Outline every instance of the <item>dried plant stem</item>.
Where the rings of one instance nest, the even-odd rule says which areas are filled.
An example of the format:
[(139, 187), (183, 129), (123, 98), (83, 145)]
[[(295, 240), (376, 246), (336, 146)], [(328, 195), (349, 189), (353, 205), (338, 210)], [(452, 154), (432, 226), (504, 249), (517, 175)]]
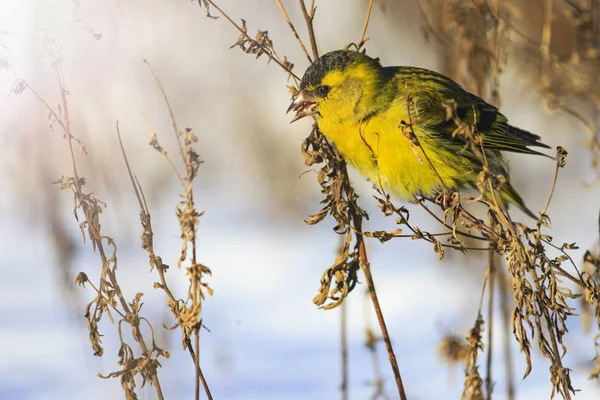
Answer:
[[(437, 221), (445, 227), (452, 231), (453, 227), (448, 224), (435, 214), (423, 203), (422, 199), (414, 196), (414, 200), (431, 216)], [(454, 229), (455, 232), (460, 235), (469, 238), (476, 240), (483, 241), (487, 241), (487, 239), (483, 237), (470, 234), (466, 232), (461, 231), (457, 229)], [(453, 234), (453, 232), (443, 233), (446, 234)]]
[[(148, 62), (144, 60), (151, 72), (156, 83), (160, 90), (168, 110), (182, 159), (186, 167), (187, 174), (186, 181), (188, 185), (186, 188), (180, 174), (176, 174), (184, 188), (185, 193), (189, 203), (194, 205), (193, 181), (195, 174), (193, 167), (190, 163), (181, 141), (181, 133), (178, 131), (176, 121), (167, 95), (163, 88), (162, 83)], [(202, 326), (201, 318), (192, 328), (195, 342), (195, 352), (193, 351), (191, 342), (186, 339), (186, 345), (189, 349), (193, 359), (195, 367), (195, 399), (200, 400), (200, 384), (201, 382), (207, 394), (208, 399), (212, 400), (212, 396), (207, 383), (201, 370), (200, 363), (200, 330)], [(202, 304), (202, 298), (198, 297), (200, 292), (198, 287), (199, 281), (196, 279), (192, 279), (191, 299), (193, 304)], [(197, 266), (197, 257), (196, 234), (195, 227), (192, 227), (191, 234), (192, 255), (191, 260), (193, 266)], [(162, 152), (172, 166), (173, 166), (166, 152)], [(163, 270), (162, 282), (165, 283)]]
[(174, 115), (173, 111), (165, 91), (161, 83), (149, 62), (144, 59), (143, 61), (148, 67), (160, 91), (168, 109), (174, 132), (180, 153), (181, 157), (185, 160), (185, 156), (184, 151), (179, 132)]
[[(552, 365), (550, 366), (551, 371), (562, 372), (565, 370), (560, 355), (561, 353), (558, 346), (558, 339), (554, 329), (547, 329), (550, 336), (550, 344), (555, 357), (551, 358)], [(537, 273), (535, 269), (531, 269), (529, 272), (532, 280), (535, 286), (536, 292), (540, 293), (543, 291)], [(547, 326), (554, 326), (553, 320), (547, 308), (543, 307), (541, 311)], [(566, 390), (559, 390), (564, 400), (571, 400), (571, 395), (570, 388), (566, 385), (562, 387)], [(564, 378), (564, 376), (561, 372), (559, 377)], [(540, 349), (543, 344), (539, 341)], [(552, 373), (553, 379), (556, 373)], [(555, 387), (553, 387), (553, 396), (554, 394)]]
[(489, 260), (488, 268), (489, 268), (488, 304), (488, 316), (487, 327), (488, 339), (487, 337), (488, 344), (486, 366), (486, 376), (485, 383), (487, 395), (487, 400), (492, 400), (492, 394), (493, 385), (492, 374), (493, 348), (493, 321), (494, 299), (495, 290), (496, 266), (496, 254), (491, 248), (488, 254)]
[[(154, 253), (152, 239), (153, 236), (150, 215), (141, 186), (132, 173), (121, 138), (118, 121), (116, 127), (120, 145), (128, 173), (140, 207), (140, 215), (145, 223), (149, 239), (149, 242), (142, 246), (149, 253), (151, 261), (151, 265), (155, 267), (158, 272), (162, 288), (167, 295), (170, 304), (177, 304), (178, 300), (174, 296), (168, 286), (165, 275), (165, 271), (166, 267), (160, 262), (155, 262), (158, 258)], [(200, 399), (200, 383), (202, 383), (209, 400), (212, 400), (212, 395), (201, 370), (199, 356), (200, 352), (199, 343), (199, 332), (202, 326), (201, 319), (193, 328), (196, 350), (194, 351), (193, 345), (189, 339), (185, 340), (185, 347), (187, 347), (194, 363), (195, 369), (195, 399)], [(144, 61), (148, 66), (162, 94), (169, 111), (174, 129), (178, 128), (167, 96), (158, 77), (154, 72), (150, 64), (145, 59)], [(184, 189), (188, 194), (191, 202), (193, 202), (192, 181), (194, 176), (188, 175), (187, 180), (191, 183), (188, 189), (185, 184), (170, 158), (165, 152), (160, 152), (167, 160), (175, 172)], [(196, 266), (196, 252), (195, 233), (192, 240), (192, 264)], [(193, 294), (192, 302), (199, 302), (196, 284), (192, 290)], [(182, 145), (180, 148), (182, 157), (186, 157)], [(175, 131), (179, 144), (180, 142), (179, 133)]]
[(496, 272), (499, 285), (501, 314), (502, 318), (503, 336), (504, 344), (503, 342), (504, 361), (506, 384), (507, 400), (514, 400), (515, 398), (514, 368), (513, 363), (511, 347), (510, 325), (511, 323), (509, 298), (507, 286), (509, 283), (506, 274), (502, 268), (498, 268)]
[[(347, 304), (343, 301), (340, 307), (340, 352), (341, 374), (341, 378), (340, 391), (342, 400), (348, 400), (348, 367), (349, 363), (348, 358), (348, 340), (347, 333), (348, 329), (347, 312)], [(340, 235), (340, 241), (338, 253), (343, 256), (346, 241), (343, 235)]]
[(378, 321), (386, 348), (388, 356), (394, 375), (399, 395), (402, 400), (406, 400), (407, 398), (398, 366), (396, 358), (389, 336), (384, 318), (381, 309), (376, 292), (373, 279), (371, 274), (370, 267), (366, 258), (366, 253), (363, 239), (359, 245), (359, 252), (362, 254), (361, 259), (361, 269), (362, 269), (366, 279), (369, 292)]
[(209, 400), (213, 400), (213, 398), (210, 390), (208, 386), (205, 378), (202, 372), (200, 365), (198, 363), (197, 369), (198, 367), (198, 372), (200, 379), (200, 380), (202, 383), (205, 391)]
[(365, 21), (361, 37), (358, 43), (358, 48), (361, 48), (368, 39), (366, 36), (367, 31), (371, 15), (372, 8), (374, 1), (375, 0), (370, 0), (369, 3)]
[[(102, 261), (102, 270), (99, 290), (97, 291), (102, 292), (103, 286), (107, 275), (126, 316), (132, 315), (129, 305), (125, 299), (115, 275), (114, 271), (110, 268), (102, 240), (103, 237), (92, 220), (91, 211), (86, 205), (87, 203), (80, 201), (84, 196), (81, 186), (77, 170), (77, 166), (72, 142), (73, 138), (70, 128), (69, 106), (67, 102), (63, 71), (60, 62), (55, 66), (58, 83), (60, 90), (62, 107), (64, 114), (64, 124), (65, 134), (72, 166), (76, 199), (82, 206), (84, 214), (92, 240), (95, 244)], [(140, 329), (139, 322), (140, 318), (126, 318), (125, 320), (132, 326), (135, 339), (139, 344), (141, 349), (144, 354), (148, 354), (148, 349)], [(150, 378), (152, 385), (155, 389), (159, 400), (164, 400), (161, 386), (157, 375), (155, 372)]]
[(341, 384), (340, 388), (341, 392), (341, 396), (342, 400), (348, 400), (348, 351), (347, 328), (347, 307), (346, 302), (343, 302), (340, 307), (340, 312), (341, 316), (340, 325), (341, 353), (341, 365), (342, 369)]
[(275, 0), (284, 18), (288, 24), (292, 31), (305, 55), (310, 63), (314, 62), (313, 61), (306, 48), (295, 27), (291, 21), (283, 5), (280, 0)]
[[(386, 346), (388, 356), (394, 375), (399, 395), (402, 400), (406, 400), (407, 398), (400, 373), (395, 355), (380, 305), (377, 295), (373, 278), (371, 272), (364, 241), (364, 237), (360, 234), (356, 234), (357, 245), (359, 252), (360, 266), (365, 276), (369, 292), (381, 331), (382, 337)], [(353, 215), (353, 223), (359, 232), (362, 226), (362, 216), (358, 215)]]
[(200, 366), (199, 362), (200, 358), (200, 354), (199, 333), (199, 328), (196, 328), (194, 331), (195, 346), (196, 356), (194, 359), (195, 365), (195, 372), (196, 376), (195, 383), (195, 398), (196, 400), (200, 399)]
[[(195, 363), (196, 368), (201, 382), (209, 400), (213, 400), (212, 394), (208, 386), (199, 364), (200, 363)], [(189, 338), (186, 342), (186, 347), (187, 347), (191, 357), (195, 362), (200, 357), (196, 358), (196, 353), (192, 344)], [(202, 327), (202, 323), (199, 323), (200, 327)]]
[(310, 14), (307, 10), (304, 0), (299, 0), (300, 6), (302, 10), (307, 28), (311, 45), (314, 60), (318, 59), (319, 55), (318, 48), (316, 43), (316, 39), (314, 31), (313, 20), (315, 11), (314, 0), (311, 1), (310, 10)]
[[(231, 24), (239, 31), (241, 35), (242, 35), (248, 39), (253, 40), (239, 25), (230, 18), (228, 14), (224, 12), (221, 8), (217, 6), (213, 0), (204, 0), (213, 7)], [(269, 57), (273, 61), (277, 64), (293, 77), (296, 81), (300, 80), (298, 76), (288, 67), (281, 61), (276, 57), (271, 56), (268, 50), (262, 44), (258, 43), (259, 46), (262, 47), (265, 52)]]

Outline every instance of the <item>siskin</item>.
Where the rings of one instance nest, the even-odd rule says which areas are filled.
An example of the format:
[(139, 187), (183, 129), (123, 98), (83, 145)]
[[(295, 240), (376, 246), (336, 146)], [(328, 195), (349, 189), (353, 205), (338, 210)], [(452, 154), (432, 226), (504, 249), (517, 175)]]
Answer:
[[(528, 147), (549, 147), (539, 141), (539, 136), (507, 124), (507, 119), (497, 108), (465, 90), (452, 80), (436, 72), (414, 67), (382, 67), (378, 60), (356, 51), (338, 50), (323, 55), (306, 70), (300, 85), (300, 90), (288, 110), (297, 112), (293, 122), (307, 116), (313, 116), (320, 130), (336, 147), (348, 162), (367, 178), (397, 198), (414, 201), (417, 196), (432, 197), (446, 189), (457, 190), (477, 187), (478, 176), (483, 169), (482, 159), (486, 158), (491, 174), (505, 177), (498, 189), (500, 205), (514, 204), (530, 216), (535, 217), (509, 182), (507, 170), (500, 151), (508, 151), (530, 154), (542, 154)], [(481, 140), (485, 155), (475, 146), (469, 146), (465, 138), (458, 134), (457, 125), (453, 115), (473, 130)], [(448, 104), (453, 104), (450, 116)]]

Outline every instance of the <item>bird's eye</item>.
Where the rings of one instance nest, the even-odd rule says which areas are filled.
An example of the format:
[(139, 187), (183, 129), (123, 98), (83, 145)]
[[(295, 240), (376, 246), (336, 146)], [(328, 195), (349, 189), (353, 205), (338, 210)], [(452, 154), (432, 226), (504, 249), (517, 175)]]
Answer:
[(324, 85), (317, 87), (317, 94), (321, 97), (326, 97), (329, 92), (331, 87)]

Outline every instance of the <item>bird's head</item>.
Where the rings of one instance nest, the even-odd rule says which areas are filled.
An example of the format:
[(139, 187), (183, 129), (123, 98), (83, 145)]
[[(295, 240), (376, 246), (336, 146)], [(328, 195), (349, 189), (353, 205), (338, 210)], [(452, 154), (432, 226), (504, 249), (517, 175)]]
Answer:
[(380, 72), (382, 68), (378, 60), (359, 52), (343, 50), (339, 50), (325, 54), (308, 67), (300, 83), (300, 90), (287, 111), (293, 111), (297, 112), (292, 122), (311, 115), (318, 119), (325, 118), (332, 121), (344, 121), (350, 119), (358, 120), (369, 113), (369, 107), (376, 92), (376, 86), (380, 79)]

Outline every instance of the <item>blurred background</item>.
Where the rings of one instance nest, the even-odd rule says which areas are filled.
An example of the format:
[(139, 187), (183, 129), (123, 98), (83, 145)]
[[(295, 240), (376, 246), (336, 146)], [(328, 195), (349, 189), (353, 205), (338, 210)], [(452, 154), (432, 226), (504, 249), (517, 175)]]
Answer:
[[(103, 232), (115, 239), (118, 247), (119, 279), (127, 298), (144, 291), (142, 314), (156, 327), (158, 344), (172, 353), (158, 373), (167, 399), (192, 399), (194, 390), (194, 366), (181, 347), (179, 332), (161, 329), (174, 324), (163, 292), (152, 288), (157, 273), (149, 271), (146, 252), (140, 248), (139, 210), (118, 145), (115, 127), (117, 119), (132, 168), (145, 192), (154, 225), (156, 251), (171, 268), (167, 275), (173, 290), (185, 298), (187, 287), (186, 271), (175, 268), (181, 242), (175, 210), (181, 188), (164, 158), (148, 145), (150, 127), (170, 154), (177, 152), (168, 112), (144, 60), (150, 61), (168, 95), (179, 126), (193, 128), (199, 137), (198, 152), (205, 163), (200, 167), (195, 196), (198, 208), (207, 212), (200, 220), (198, 258), (214, 272), (209, 282), (215, 293), (204, 302), (203, 322), (212, 331), (202, 333), (202, 367), (215, 399), (338, 399), (341, 379), (340, 332), (341, 309), (320, 310), (313, 304), (322, 271), (333, 262), (340, 242), (331, 219), (310, 227), (303, 220), (320, 209), (321, 196), (314, 172), (304, 165), (299, 146), (310, 131), (309, 120), (289, 125), (287, 75), (274, 64), (230, 48), (239, 35), (224, 19), (210, 20), (196, 2), (165, 0), (43, 0), (0, 1), (0, 273), (0, 399), (100, 399), (124, 397), (118, 379), (100, 380), (95, 374), (117, 370), (117, 328), (105, 318), (100, 328), (106, 354), (94, 358), (83, 318), (84, 307), (93, 297), (92, 289), (75, 286), (75, 275), (84, 271), (94, 283), (101, 265), (89, 242), (83, 245), (70, 194), (51, 182), (72, 174), (66, 142), (59, 128), (49, 129), (48, 110), (28, 89), (18, 95), (13, 89), (16, 78), (25, 80), (52, 108), (60, 102), (58, 85), (46, 47), (50, 38), (60, 45), (73, 133), (85, 143), (88, 155), (76, 155), (80, 174), (88, 179), (88, 189), (108, 204), (101, 216)], [(547, 145), (566, 147), (569, 157), (549, 212), (556, 243), (575, 242), (582, 248), (571, 255), (580, 264), (585, 250), (597, 247), (600, 198), (596, 150), (585, 125), (562, 107), (576, 110), (594, 129), (597, 117), (599, 36), (598, 2), (555, 0), (550, 57), (564, 68), (548, 68), (519, 34), (506, 32), (507, 62), (498, 78), (502, 110), (513, 124), (541, 135)], [(403, 238), (382, 245), (373, 239), (367, 243), (376, 284), (408, 396), (412, 399), (458, 399), (463, 389), (463, 364), (450, 364), (439, 355), (440, 342), (449, 334), (464, 338), (475, 321), (487, 260), (485, 255), (449, 253), (441, 263), (428, 244)], [(472, 13), (484, 1), (375, 1), (366, 48), (385, 65), (413, 65), (444, 72), (488, 99), (495, 94), (477, 76), (491, 68), (477, 47), (483, 17)], [(375, 380), (382, 378), (389, 398), (395, 398), (395, 386), (383, 344), (378, 345), (376, 363), (365, 344), (367, 328), (379, 332), (363, 283), (346, 299), (349, 361), (349, 394), (351, 399), (377, 398)], [(274, 1), (220, 0), (218, 4), (236, 21), (245, 18), (251, 37), (258, 29), (267, 30), (279, 54), (286, 54), (300, 76), (308, 64)], [(317, 0), (315, 27), (321, 54), (360, 39), (368, 0)], [(578, 399), (598, 398), (600, 390), (588, 377), (593, 367), (595, 329), (585, 333), (581, 318), (570, 318), (565, 364), (571, 368)], [(508, 155), (513, 182), (533, 211), (542, 210), (552, 185), (554, 163), (546, 158), (512, 155)], [(550, 398), (549, 365), (534, 346), (532, 374), (522, 382), (526, 362), (511, 339), (517, 399)], [(522, 35), (541, 41), (547, 1), (503, 2), (503, 11)], [(380, 216), (369, 184), (353, 173), (361, 204), (371, 214), (366, 230), (394, 229), (393, 221)], [(498, 319), (494, 327), (494, 397), (507, 398), (502, 344), (505, 331)], [(285, 0), (288, 12), (308, 44), (297, 2)], [(423, 227), (434, 226), (418, 206), (408, 205), (413, 220)], [(140, 399), (156, 398), (149, 385), (139, 391)], [(515, 218), (528, 221), (515, 210)]]

